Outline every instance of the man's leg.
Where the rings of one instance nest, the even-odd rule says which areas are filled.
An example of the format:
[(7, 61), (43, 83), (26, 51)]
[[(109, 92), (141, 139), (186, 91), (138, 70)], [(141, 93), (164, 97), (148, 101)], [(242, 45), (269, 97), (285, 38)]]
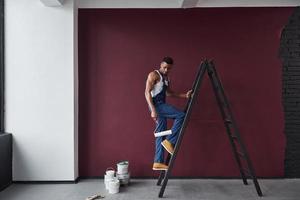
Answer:
[[(173, 146), (175, 145), (179, 135), (179, 132), (181, 128), (185, 115), (185, 113), (172, 106), (168, 104), (162, 104), (156, 108), (159, 115), (164, 117), (167, 118), (174, 119), (174, 121), (171, 131), (172, 129), (172, 134), (166, 137), (166, 140), (163, 141), (163, 145), (169, 153), (172, 153), (173, 151)], [(170, 148), (166, 147), (169, 146), (170, 146)]]
[[(163, 163), (164, 161), (164, 150), (162, 146), (161, 145), (162, 140), (163, 142), (163, 137), (157, 137), (155, 141), (155, 153), (154, 162), (159, 163)], [(158, 118), (155, 131), (154, 130), (155, 134), (157, 132), (165, 131), (167, 127), (167, 119), (163, 117), (158, 117)]]

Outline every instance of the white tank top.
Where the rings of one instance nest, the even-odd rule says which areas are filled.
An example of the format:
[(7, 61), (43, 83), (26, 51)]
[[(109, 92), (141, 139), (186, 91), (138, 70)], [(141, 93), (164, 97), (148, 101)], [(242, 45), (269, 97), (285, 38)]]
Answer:
[[(163, 90), (164, 83), (163, 82), (163, 78), (158, 70), (154, 70), (159, 74), (160, 77), (160, 80), (155, 84), (153, 90), (151, 90), (151, 96), (154, 97), (158, 94)], [(165, 83), (168, 87), (168, 80), (165, 80)]]

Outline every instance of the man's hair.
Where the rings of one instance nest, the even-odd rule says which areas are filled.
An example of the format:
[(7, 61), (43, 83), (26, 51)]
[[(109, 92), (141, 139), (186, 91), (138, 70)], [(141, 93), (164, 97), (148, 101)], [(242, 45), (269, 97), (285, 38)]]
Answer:
[(174, 63), (172, 58), (168, 56), (167, 56), (163, 58), (162, 62), (164, 62), (171, 65)]

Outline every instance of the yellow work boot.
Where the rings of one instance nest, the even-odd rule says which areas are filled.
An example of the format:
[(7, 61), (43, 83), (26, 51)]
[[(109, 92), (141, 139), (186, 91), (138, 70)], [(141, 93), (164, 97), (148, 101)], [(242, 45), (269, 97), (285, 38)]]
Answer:
[(156, 170), (167, 170), (168, 168), (168, 166), (162, 163), (156, 163), (156, 161), (153, 165), (153, 168), (151, 169)]
[(174, 151), (173, 145), (167, 140), (165, 139), (161, 144), (166, 150), (168, 152), (172, 155), (173, 155)]

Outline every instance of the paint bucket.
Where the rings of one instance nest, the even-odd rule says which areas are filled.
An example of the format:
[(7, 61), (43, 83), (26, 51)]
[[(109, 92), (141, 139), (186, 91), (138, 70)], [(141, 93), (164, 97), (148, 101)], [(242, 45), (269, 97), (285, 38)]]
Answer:
[(128, 185), (130, 181), (130, 173), (129, 172), (125, 174), (118, 174), (117, 172), (117, 177), (120, 182), (120, 185)]
[(110, 194), (114, 194), (119, 193), (119, 190), (120, 184), (119, 180), (115, 178), (116, 179), (114, 179), (110, 181), (109, 182), (108, 191)]
[(106, 189), (108, 190), (109, 188), (109, 182), (114, 180), (114, 178), (112, 178), (105, 174), (104, 176), (104, 180), (105, 188)]
[(114, 180), (116, 178), (115, 176), (115, 172), (114, 168), (110, 167), (108, 168), (107, 168), (105, 173), (104, 176), (104, 181), (105, 187), (108, 191), (109, 187), (109, 182)]
[(128, 161), (122, 161), (118, 163), (117, 164), (117, 174), (127, 174), (128, 173), (128, 169), (129, 163)]
[(110, 179), (114, 178), (115, 174), (115, 172), (114, 168), (110, 167), (111, 168), (107, 168), (106, 171), (107, 178)]

